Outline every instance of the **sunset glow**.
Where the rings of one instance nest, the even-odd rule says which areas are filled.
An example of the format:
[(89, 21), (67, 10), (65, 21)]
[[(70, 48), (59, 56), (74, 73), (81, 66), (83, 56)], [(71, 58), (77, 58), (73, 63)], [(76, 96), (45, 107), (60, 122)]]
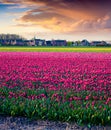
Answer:
[(110, 40), (111, 34), (111, 1), (109, 0), (0, 0), (0, 33), (15, 33), (23, 36), (30, 39), (34, 37), (38, 38), (49, 39), (57, 39), (76, 40), (80, 40), (84, 39), (93, 40)]

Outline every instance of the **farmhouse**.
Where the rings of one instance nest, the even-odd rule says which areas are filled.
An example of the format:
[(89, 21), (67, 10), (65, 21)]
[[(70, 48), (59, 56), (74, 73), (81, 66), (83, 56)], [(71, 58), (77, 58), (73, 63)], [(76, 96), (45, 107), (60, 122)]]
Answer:
[(36, 47), (37, 46), (46, 46), (46, 41), (41, 39), (34, 39)]
[(15, 41), (17, 46), (24, 46), (24, 43), (22, 39), (18, 39)]
[(107, 46), (107, 43), (104, 41), (93, 41), (89, 44), (91, 44), (91, 46)]
[(86, 40), (82, 40), (80, 44), (82, 45), (80, 46), (90, 46), (90, 43)]
[(67, 44), (66, 40), (52, 40), (52, 45), (55, 46), (66, 46)]
[(50, 41), (46, 41), (46, 45), (48, 46), (52, 46), (52, 41), (48, 40)]
[(3, 40), (5, 39), (0, 39), (0, 44), (3, 45), (15, 45), (16, 44), (16, 40), (7, 39)]

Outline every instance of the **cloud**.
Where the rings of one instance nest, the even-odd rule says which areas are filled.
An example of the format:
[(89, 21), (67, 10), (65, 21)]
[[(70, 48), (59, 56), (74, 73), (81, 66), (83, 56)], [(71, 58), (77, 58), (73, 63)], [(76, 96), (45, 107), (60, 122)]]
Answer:
[(20, 2), (22, 0), (0, 0), (0, 3), (7, 4), (15, 4)]
[(109, 0), (0, 0), (1, 3), (8, 4), (18, 4), (24, 7), (25, 6), (30, 8), (30, 10), (26, 11), (23, 13), (20, 14), (22, 15), (18, 18), (16, 20), (18, 26), (29, 26), (29, 25), (37, 27), (40, 26), (52, 31), (56, 32), (60, 32), (64, 33), (71, 32), (69, 33), (80, 31), (87, 31), (87, 32), (91, 31), (95, 31), (105, 29), (110, 29), (111, 27), (111, 13), (110, 15), (111, 9), (111, 1)]

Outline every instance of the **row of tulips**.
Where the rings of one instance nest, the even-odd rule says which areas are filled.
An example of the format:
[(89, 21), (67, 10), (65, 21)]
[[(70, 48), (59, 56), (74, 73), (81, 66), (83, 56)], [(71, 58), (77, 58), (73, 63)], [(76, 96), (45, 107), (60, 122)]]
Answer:
[(94, 124), (98, 124), (105, 125), (111, 123), (111, 62), (111, 54), (109, 53), (56, 53), (49, 52), (51, 53), (42, 52), (36, 53), (38, 52), (0, 52), (0, 114), (3, 114), (15, 116), (25, 116), (36, 119), (42, 119), (68, 121), (74, 121), (78, 123)]

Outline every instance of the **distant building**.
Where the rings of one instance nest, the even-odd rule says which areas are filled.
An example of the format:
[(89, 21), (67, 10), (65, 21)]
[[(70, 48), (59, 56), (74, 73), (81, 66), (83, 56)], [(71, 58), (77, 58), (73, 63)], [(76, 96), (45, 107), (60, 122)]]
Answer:
[(111, 46), (111, 41), (108, 41), (107, 44), (107, 46)]
[(82, 40), (80, 44), (82, 45), (80, 46), (90, 46), (90, 43), (86, 40)]
[(52, 40), (52, 45), (55, 46), (67, 46), (67, 44), (66, 40)]
[(0, 38), (0, 43), (1, 45), (5, 45), (5, 40), (1, 39)]
[(81, 46), (81, 41), (77, 40), (79, 41), (75, 41), (73, 44), (73, 46)]
[(24, 46), (24, 43), (22, 39), (17, 39), (16, 41), (16, 45), (19, 46)]
[(29, 46), (30, 42), (29, 44), (30, 40), (25, 40), (23, 41), (25, 46)]
[(16, 45), (16, 40), (12, 40), (14, 39), (10, 40), (9, 41), (9, 45)]
[(107, 43), (104, 41), (93, 41), (92, 43), (91, 41), (91, 46), (107, 46)]
[(48, 40), (50, 41), (46, 41), (46, 46), (52, 46), (52, 44), (53, 46), (52, 41)]
[(11, 45), (11, 40), (6, 40), (8, 39), (3, 40), (5, 39), (0, 39), (0, 44), (4, 46), (4, 45), (8, 46), (6, 45)]
[(35, 46), (36, 45), (34, 40), (29, 40), (29, 46)]
[(46, 41), (41, 39), (35, 39), (34, 42), (35, 40), (35, 45), (38, 46), (46, 46)]

